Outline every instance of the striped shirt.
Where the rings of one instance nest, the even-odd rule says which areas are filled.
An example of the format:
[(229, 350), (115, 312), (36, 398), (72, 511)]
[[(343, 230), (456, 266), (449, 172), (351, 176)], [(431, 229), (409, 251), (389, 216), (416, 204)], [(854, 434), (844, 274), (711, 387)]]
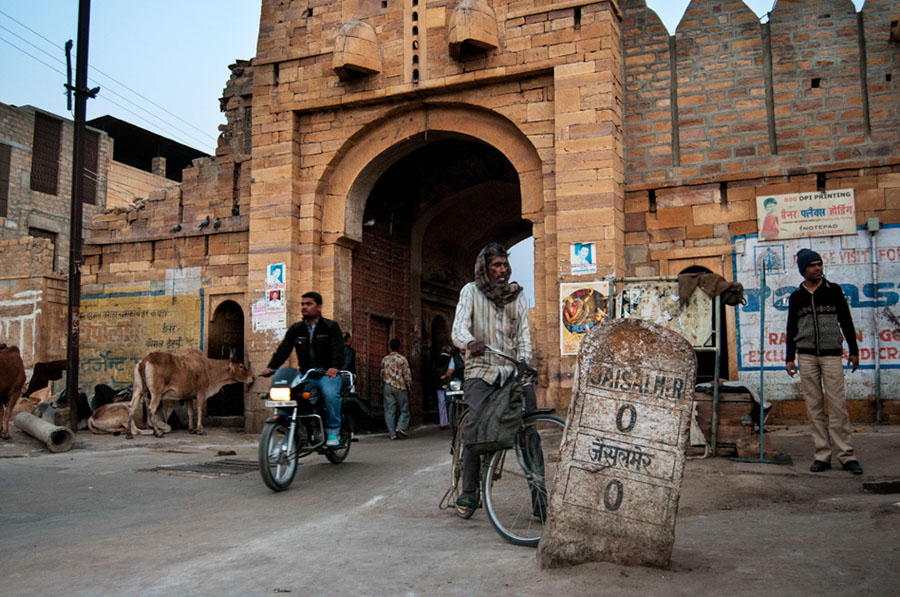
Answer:
[[(460, 350), (466, 350), (469, 343), (473, 341), (481, 341), (519, 360), (529, 361), (532, 357), (527, 301), (523, 292), (513, 301), (499, 308), (479, 290), (473, 281), (462, 287), (452, 329), (452, 341)], [(488, 383), (493, 383), (499, 379), (501, 385), (515, 370), (514, 365), (501, 357), (487, 353), (479, 357), (474, 357), (467, 351), (466, 356), (465, 379), (481, 379)]]
[(392, 352), (383, 358), (381, 366), (382, 381), (398, 389), (408, 391), (412, 388), (411, 378), (411, 374), (408, 362), (406, 358), (396, 352)]

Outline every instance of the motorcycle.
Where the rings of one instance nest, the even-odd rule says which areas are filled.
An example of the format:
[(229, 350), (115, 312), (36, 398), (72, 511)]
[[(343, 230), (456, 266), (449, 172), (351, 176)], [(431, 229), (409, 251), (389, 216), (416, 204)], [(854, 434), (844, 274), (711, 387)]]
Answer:
[[(326, 373), (324, 369), (310, 369), (304, 374), (293, 368), (279, 368), (273, 374), (269, 392), (262, 395), (266, 407), (275, 409), (274, 415), (265, 421), (260, 438), (258, 453), (261, 476), (266, 485), (274, 491), (283, 491), (289, 487), (296, 473), (299, 459), (314, 453), (323, 454), (332, 464), (339, 464), (345, 460), (349, 452), (351, 442), (357, 441), (352, 435), (348, 418), (342, 415), (338, 446), (327, 446), (324, 425), (326, 414), (324, 397), (315, 382)], [(342, 380), (341, 393), (342, 402), (350, 395), (355, 393), (355, 376), (348, 371), (339, 371)]]

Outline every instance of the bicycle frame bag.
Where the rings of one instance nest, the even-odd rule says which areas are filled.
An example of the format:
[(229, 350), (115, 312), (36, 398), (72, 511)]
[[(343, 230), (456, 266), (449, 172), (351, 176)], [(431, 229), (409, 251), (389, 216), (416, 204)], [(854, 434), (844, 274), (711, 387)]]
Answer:
[(486, 401), (480, 415), (464, 436), (465, 448), (475, 454), (482, 454), (510, 448), (514, 445), (517, 434), (522, 425), (524, 397), (523, 386), (520, 380), (514, 375), (501, 387), (492, 392)]

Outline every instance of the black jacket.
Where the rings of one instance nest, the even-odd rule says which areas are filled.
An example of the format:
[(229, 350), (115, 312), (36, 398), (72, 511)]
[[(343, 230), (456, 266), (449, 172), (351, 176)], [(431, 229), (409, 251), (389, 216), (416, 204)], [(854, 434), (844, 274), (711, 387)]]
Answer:
[(855, 329), (847, 302), (839, 285), (829, 282), (824, 278), (813, 294), (801, 285), (791, 294), (789, 302), (786, 338), (787, 345), (786, 362), (794, 361), (796, 352), (820, 356), (841, 356), (843, 352), (843, 340), (846, 339), (850, 356), (858, 356), (859, 353)]
[(275, 369), (285, 362), (289, 356), (292, 348), (296, 349), (300, 372), (313, 368), (320, 368), (324, 369), (335, 368), (340, 369), (344, 362), (344, 344), (342, 332), (337, 322), (320, 317), (314, 331), (314, 337), (311, 344), (309, 340), (309, 332), (306, 324), (303, 320), (294, 324), (287, 330), (284, 338), (273, 355), (268, 365), (269, 369)]

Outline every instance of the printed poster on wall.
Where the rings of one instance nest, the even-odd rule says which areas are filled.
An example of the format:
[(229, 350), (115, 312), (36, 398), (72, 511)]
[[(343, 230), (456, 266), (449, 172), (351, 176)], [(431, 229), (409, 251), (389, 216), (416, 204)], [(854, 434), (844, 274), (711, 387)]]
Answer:
[(572, 243), (570, 246), (570, 255), (571, 273), (575, 275), (591, 274), (595, 274), (597, 270), (596, 261), (596, 248), (595, 243)]
[(758, 237), (759, 241), (768, 241), (827, 236), (848, 235), (856, 235), (856, 222), (854, 189), (846, 189), (824, 192), (798, 193), (779, 195), (765, 195), (757, 197)]
[[(826, 279), (840, 286), (850, 307), (860, 351), (860, 370), (851, 373), (845, 360), (845, 385), (848, 399), (861, 399), (874, 395), (874, 371), (877, 353), (879, 363), (883, 396), (897, 398), (895, 388), (900, 387), (900, 258), (900, 225), (885, 225), (877, 234), (875, 256), (878, 262), (877, 289), (873, 276), (872, 235), (864, 230), (858, 230), (855, 235), (761, 243), (753, 236), (747, 237), (742, 247), (738, 244), (733, 254), (734, 279), (744, 285), (747, 304), (735, 306), (739, 379), (754, 390), (759, 391), (759, 369), (762, 361), (765, 371), (765, 397), (770, 400), (794, 399), (800, 395), (799, 378), (790, 378), (785, 371), (786, 327), (789, 296), (803, 280), (796, 266), (796, 253), (802, 248), (810, 248), (822, 256)], [(761, 294), (758, 264), (766, 264), (766, 287)], [(760, 346), (761, 304), (765, 306), (764, 346)]]
[(582, 339), (593, 327), (606, 319), (608, 312), (608, 281), (593, 281), (581, 283), (564, 283), (560, 285), (561, 304), (560, 309), (561, 355), (576, 355)]

